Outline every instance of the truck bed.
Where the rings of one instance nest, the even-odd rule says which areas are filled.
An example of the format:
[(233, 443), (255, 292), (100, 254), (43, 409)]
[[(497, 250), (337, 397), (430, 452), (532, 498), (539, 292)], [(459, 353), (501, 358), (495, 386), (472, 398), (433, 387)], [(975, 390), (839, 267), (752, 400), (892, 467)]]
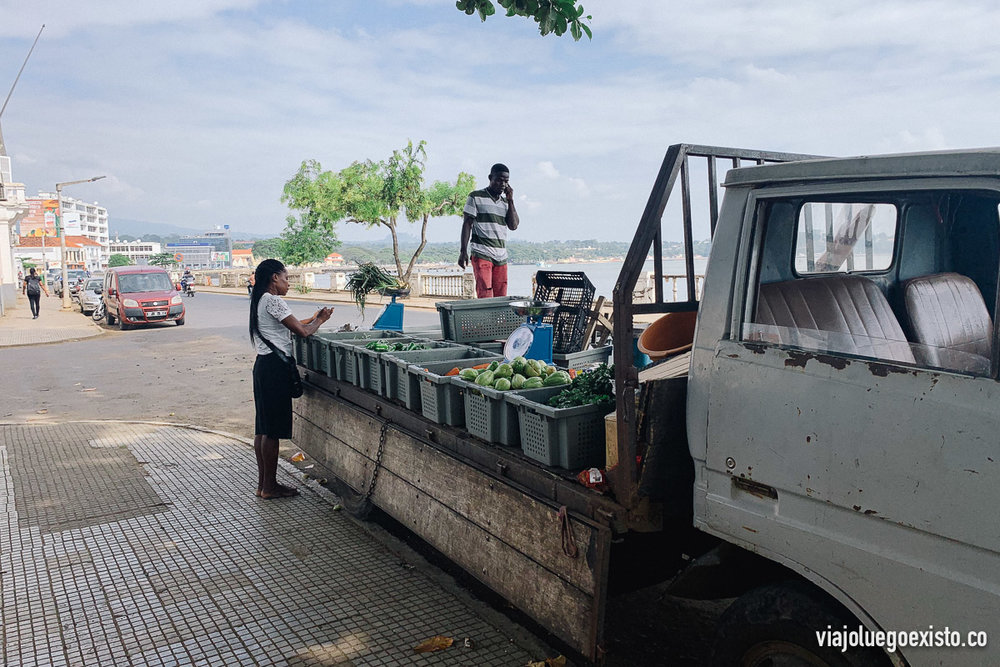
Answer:
[[(306, 372), (304, 397), (294, 402), (294, 441), (349, 488), (348, 493), (364, 494), (377, 467), (380, 471), (370, 501), (583, 655), (598, 661), (603, 640), (603, 616), (612, 533), (623, 528), (626, 510), (616, 502), (579, 484), (571, 472), (543, 466), (523, 456), (519, 450), (489, 445), (470, 436), (466, 431), (433, 422), (379, 396), (313, 372)], [(382, 456), (377, 466), (380, 437), (384, 436)], [(565, 522), (559, 517), (564, 507)]]

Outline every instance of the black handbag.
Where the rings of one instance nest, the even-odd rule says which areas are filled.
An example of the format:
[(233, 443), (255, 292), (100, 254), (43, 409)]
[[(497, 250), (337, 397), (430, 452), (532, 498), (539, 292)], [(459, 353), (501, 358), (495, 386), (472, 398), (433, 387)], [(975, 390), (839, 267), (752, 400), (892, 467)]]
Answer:
[(302, 381), (295, 359), (277, 348), (274, 344), (261, 334), (258, 326), (257, 334), (260, 338), (285, 365), (288, 369), (289, 379), (289, 393), (292, 398), (298, 398), (302, 396), (304, 392)]

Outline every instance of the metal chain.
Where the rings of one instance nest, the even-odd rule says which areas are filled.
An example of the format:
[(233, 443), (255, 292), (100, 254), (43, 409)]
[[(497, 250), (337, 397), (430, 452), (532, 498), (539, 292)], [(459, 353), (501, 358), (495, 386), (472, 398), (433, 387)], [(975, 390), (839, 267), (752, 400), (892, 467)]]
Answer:
[(379, 441), (374, 468), (370, 482), (363, 498), (364, 501), (368, 501), (373, 494), (381, 466), (381, 461), (383, 454), (387, 430), (390, 425), (390, 421), (385, 421), (382, 425), (379, 437)]

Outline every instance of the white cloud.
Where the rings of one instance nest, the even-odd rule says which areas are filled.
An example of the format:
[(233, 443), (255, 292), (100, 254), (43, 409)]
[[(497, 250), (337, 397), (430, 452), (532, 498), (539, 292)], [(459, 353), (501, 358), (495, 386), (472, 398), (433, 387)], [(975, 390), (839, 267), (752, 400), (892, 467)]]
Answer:
[(552, 179), (555, 179), (559, 177), (559, 173), (551, 161), (542, 161), (537, 164), (537, 171), (544, 177)]

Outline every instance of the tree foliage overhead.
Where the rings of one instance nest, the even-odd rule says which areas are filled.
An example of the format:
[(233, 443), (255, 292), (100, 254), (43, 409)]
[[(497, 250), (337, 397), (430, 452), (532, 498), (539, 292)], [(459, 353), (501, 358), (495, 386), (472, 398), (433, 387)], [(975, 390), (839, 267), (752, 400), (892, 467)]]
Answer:
[[(585, 22), (592, 19), (591, 15), (584, 16), (584, 7), (577, 4), (577, 0), (496, 0), (508, 17), (519, 16), (531, 18), (538, 24), (540, 32), (543, 36), (552, 33), (560, 36), (569, 31), (575, 41), (579, 41), (585, 33), (592, 40), (592, 31)], [(478, 14), (483, 22), (497, 12), (493, 0), (457, 0), (455, 7), (469, 15)]]
[[(415, 263), (426, 245), (426, 233), (429, 220), (433, 217), (460, 215), (467, 195), (476, 186), (473, 176), (464, 172), (459, 173), (454, 183), (438, 181), (425, 189), (424, 180), (425, 141), (421, 141), (415, 146), (411, 140), (403, 150), (395, 150), (388, 159), (377, 162), (371, 160), (357, 161), (339, 172), (324, 171), (317, 160), (304, 161), (296, 175), (285, 184), (282, 202), (299, 213), (298, 220), (289, 215), (288, 225), (303, 230), (320, 230), (332, 237), (336, 224), (343, 221), (364, 225), (368, 228), (385, 227), (390, 233), (397, 275), (408, 284)], [(413, 252), (405, 270), (401, 261), (398, 231), (400, 218), (405, 217), (410, 222), (421, 221), (420, 243)]]
[(130, 259), (125, 255), (117, 253), (110, 255), (108, 262), (108, 267), (110, 268), (122, 266), (128, 266), (132, 263)]

